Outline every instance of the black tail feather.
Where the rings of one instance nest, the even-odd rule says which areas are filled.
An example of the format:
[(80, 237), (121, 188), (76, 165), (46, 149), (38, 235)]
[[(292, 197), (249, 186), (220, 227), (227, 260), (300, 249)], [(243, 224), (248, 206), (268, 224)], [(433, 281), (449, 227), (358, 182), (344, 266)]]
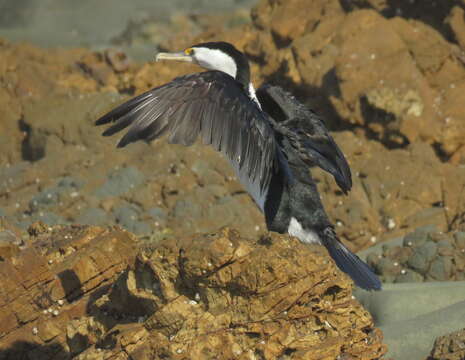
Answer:
[(368, 290), (381, 290), (382, 285), (379, 279), (370, 267), (355, 254), (345, 247), (337, 238), (334, 232), (331, 228), (328, 228), (323, 232), (322, 241), (326, 248), (338, 267), (344, 272), (349, 275), (358, 287)]

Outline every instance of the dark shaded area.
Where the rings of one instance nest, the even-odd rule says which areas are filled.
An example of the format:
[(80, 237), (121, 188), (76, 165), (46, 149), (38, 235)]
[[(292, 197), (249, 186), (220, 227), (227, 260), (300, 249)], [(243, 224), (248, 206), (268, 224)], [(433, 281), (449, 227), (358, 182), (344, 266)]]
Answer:
[(439, 143), (436, 142), (432, 144), (432, 146), (435, 152), (437, 157), (443, 162), (448, 162), (451, 156), (445, 153), (440, 143)]
[[(396, 121), (396, 117), (394, 114), (373, 106), (368, 100), (366, 96), (362, 96), (360, 100), (361, 111), (366, 123), (366, 135), (369, 139), (379, 141), (390, 149), (405, 148), (409, 143), (408, 139), (396, 129), (390, 129), (389, 124)], [(378, 124), (385, 130), (380, 134), (370, 129), (370, 124)]]
[(37, 161), (45, 157), (45, 149), (46, 137), (44, 136), (40, 137), (34, 141), (31, 136), (31, 129), (30, 125), (23, 121), (21, 118), (18, 124), (21, 131), (26, 134), (21, 144), (21, 151), (22, 159), (28, 161)]
[(59, 279), (63, 288), (65, 291), (67, 301), (71, 303), (72, 302), (81, 298), (84, 294), (81, 283), (78, 277), (74, 271), (68, 269), (58, 274)]
[(385, 18), (392, 18), (398, 16), (408, 19), (417, 20), (429, 25), (439, 32), (449, 41), (456, 41), (449, 26), (445, 21), (454, 6), (459, 6), (465, 9), (465, 6), (456, 0), (424, 1), (415, 0), (411, 1), (399, 0), (386, 0), (384, 3), (380, 1), (375, 6), (376, 1), (364, 0), (340, 0), (341, 5), (345, 11), (349, 12), (358, 9), (363, 8), (374, 9), (380, 12)]
[(0, 360), (51, 360), (49, 359), (58, 360), (66, 360), (72, 358), (70, 354), (65, 350), (61, 344), (53, 343), (42, 345), (33, 342), (21, 341), (17, 341), (11, 346), (5, 349), (0, 349)]

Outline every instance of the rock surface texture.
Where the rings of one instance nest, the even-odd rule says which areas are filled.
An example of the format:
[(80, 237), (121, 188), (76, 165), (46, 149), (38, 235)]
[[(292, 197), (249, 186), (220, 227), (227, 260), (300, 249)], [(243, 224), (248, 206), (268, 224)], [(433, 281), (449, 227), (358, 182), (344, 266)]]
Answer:
[[(461, 85), (465, 78), (464, 53), (460, 42), (463, 24), (460, 6), (447, 2), (438, 4), (435, 12), (428, 6), (416, 13), (410, 5), (390, 2), (290, 1), (262, 0), (252, 12), (252, 23), (222, 31), (215, 26), (200, 35), (172, 37), (160, 47), (174, 50), (201, 41), (220, 39), (233, 42), (252, 59), (252, 73), (256, 86), (265, 81), (284, 86), (321, 114), (331, 128), (338, 130), (334, 135), (347, 157), (353, 170), (354, 186), (348, 198), (339, 192), (331, 176), (315, 171), (325, 206), (341, 237), (357, 250), (412, 231), (418, 227), (433, 224), (441, 231), (465, 230), (465, 150), (462, 105), (465, 101)], [(262, 217), (241, 186), (236, 182), (227, 162), (209, 148), (172, 146), (162, 141), (147, 145), (135, 144), (123, 150), (114, 149), (117, 139), (102, 138), (92, 122), (129, 94), (138, 93), (200, 68), (181, 64), (148, 63), (141, 66), (133, 63), (122, 53), (112, 50), (92, 52), (83, 49), (46, 51), (27, 45), (17, 45), (2, 41), (0, 45), (0, 103), (5, 111), (0, 114), (0, 190), (0, 213), (24, 230), (37, 219), (52, 224), (75, 223), (100, 225), (116, 223), (139, 235), (164, 237), (173, 234), (213, 231), (222, 226), (234, 226), (250, 237), (265, 230)]]
[(439, 231), (432, 225), (417, 228), (414, 232), (407, 234), (403, 239), (402, 244), (383, 248), (381, 255), (373, 252), (367, 256), (368, 264), (380, 274), (383, 282), (409, 283), (413, 282), (434, 281), (452, 281), (456, 280), (461, 281), (465, 280), (465, 232), (458, 232), (445, 234)]
[[(304, 261), (303, 246), (287, 238), (266, 235), (263, 217), (235, 178), (227, 162), (212, 150), (196, 144), (189, 149), (160, 142), (148, 144), (138, 143), (116, 151), (117, 138), (102, 138), (92, 122), (122, 100), (199, 68), (185, 64), (135, 63), (118, 50), (91, 51), (84, 49), (53, 50), (0, 41), (0, 266), (3, 272), (1, 294), (1, 356), (16, 359), (20, 352), (27, 359), (47, 359), (78, 355), (87, 359), (163, 357), (188, 358), (190, 353), (209, 358), (304, 358), (314, 355), (323, 358), (377, 358), (383, 354), (379, 333), (371, 325), (371, 320), (352, 299), (345, 279), (316, 253)], [(386, 282), (461, 281), (464, 273), (465, 187), (465, 2), (448, 0), (427, 2), (387, 0), (261, 0), (253, 10), (250, 23), (221, 29), (231, 16), (218, 19), (187, 16), (175, 23), (181, 34), (160, 39), (160, 26), (149, 21), (126, 28), (118, 42), (129, 46), (150, 38), (162, 50), (178, 50), (201, 41), (226, 40), (243, 49), (252, 62), (252, 78), (257, 87), (264, 81), (283, 86), (323, 116), (352, 167), (354, 187), (348, 196), (342, 195), (330, 175), (314, 170), (324, 204), (342, 240), (355, 252), (394, 238), (404, 239), (368, 259)], [(461, 341), (438, 340), (433, 358), (460, 352)], [(231, 233), (217, 233), (222, 226), (236, 228), (252, 242)], [(134, 234), (95, 227), (116, 224)], [(25, 231), (38, 220), (46, 224), (30, 228), (31, 236)], [(141, 241), (151, 245), (145, 250), (140, 249)], [(216, 232), (212, 237), (192, 234)], [(423, 349), (431, 349), (432, 343), (423, 343)], [(191, 340), (201, 335), (202, 343)]]
[(283, 236), (267, 235), (256, 241), (245, 239), (235, 231), (227, 228), (215, 234), (199, 235), (154, 243), (136, 241), (133, 235), (117, 228), (81, 227), (49, 227), (41, 222), (30, 227), (22, 250), (0, 262), (0, 271), (3, 280), (0, 295), (0, 359), (149, 359), (334, 359), (338, 358), (365, 359), (379, 359), (386, 351), (381, 334), (373, 325), (371, 317), (352, 296), (350, 279), (337, 270), (322, 247), (308, 248), (294, 239)]
[(437, 338), (434, 344), (433, 351), (432, 349), (430, 360), (460, 360), (465, 358), (465, 329), (463, 330), (457, 331), (447, 335)]

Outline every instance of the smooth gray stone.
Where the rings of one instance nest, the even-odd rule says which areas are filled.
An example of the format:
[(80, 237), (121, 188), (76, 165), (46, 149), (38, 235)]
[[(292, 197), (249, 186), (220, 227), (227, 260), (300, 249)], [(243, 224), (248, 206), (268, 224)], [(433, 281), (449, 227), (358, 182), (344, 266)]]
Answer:
[(428, 275), (432, 278), (436, 280), (443, 281), (450, 279), (453, 267), (452, 256), (441, 256), (437, 257), (432, 263)]
[(104, 226), (114, 221), (114, 219), (105, 211), (103, 209), (91, 207), (83, 210), (74, 220), (77, 224), (96, 225)]
[(101, 186), (95, 190), (94, 194), (99, 198), (117, 197), (135, 188), (143, 183), (145, 179), (145, 175), (134, 167), (126, 167), (114, 171), (109, 174), (106, 182)]
[(389, 324), (385, 326), (381, 327), (388, 349), (388, 356), (394, 359), (400, 360), (425, 359), (430, 353), (436, 338), (458, 330), (463, 329), (465, 317), (465, 300), (442, 309), (408, 320)]
[(420, 274), (410, 269), (405, 269), (405, 272), (398, 275), (397, 276), (394, 282), (397, 283), (406, 283), (419, 282), (423, 282), (423, 276)]
[(383, 252), (383, 248), (386, 247), (402, 246), (404, 238), (400, 237), (401, 238), (394, 238), (390, 240), (383, 242), (377, 244), (369, 248), (359, 252), (357, 254), (360, 258), (366, 261), (368, 255), (371, 254), (381, 255)]
[(426, 241), (421, 245), (414, 249), (413, 253), (408, 260), (408, 265), (415, 270), (420, 273), (424, 275), (428, 270), (431, 262), (434, 258), (437, 252), (437, 244), (431, 241)]
[(385, 342), (388, 346), (388, 357), (398, 360), (425, 359), (432, 348), (434, 341), (437, 337), (463, 328), (465, 323), (465, 281), (452, 282), (405, 283), (393, 284), (383, 284), (383, 290), (378, 292), (369, 292), (358, 289), (353, 293), (356, 297), (372, 315), (376, 326), (383, 330)]

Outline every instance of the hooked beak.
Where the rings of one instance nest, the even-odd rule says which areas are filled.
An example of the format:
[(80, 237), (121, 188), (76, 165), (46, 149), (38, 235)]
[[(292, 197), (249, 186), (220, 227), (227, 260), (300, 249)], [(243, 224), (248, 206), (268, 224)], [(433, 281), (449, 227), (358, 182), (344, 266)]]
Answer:
[(162, 52), (157, 54), (155, 59), (156, 61), (165, 60), (170, 60), (181, 61), (185, 62), (194, 63), (194, 58), (190, 55), (185, 54), (184, 52), (168, 53), (167, 53)]

